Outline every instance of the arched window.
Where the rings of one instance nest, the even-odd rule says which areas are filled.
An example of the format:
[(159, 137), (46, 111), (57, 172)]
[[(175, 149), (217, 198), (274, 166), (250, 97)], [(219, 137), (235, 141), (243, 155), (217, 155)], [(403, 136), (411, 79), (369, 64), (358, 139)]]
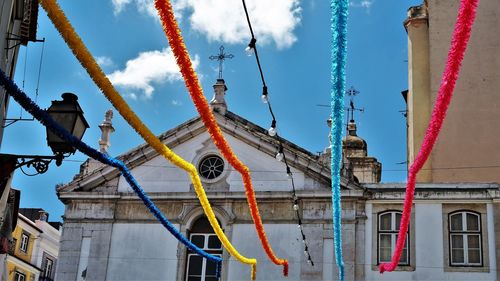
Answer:
[[(378, 214), (378, 226), (377, 230), (378, 234), (378, 263), (389, 262), (391, 261), (393, 250), (394, 252), (399, 231), (402, 214), (400, 211), (386, 211)], [(409, 265), (409, 255), (408, 251), (409, 233), (408, 231), (403, 251), (399, 261), (399, 265)]]
[(482, 239), (481, 230), (481, 223), (480, 214), (470, 211), (460, 211), (449, 214), (449, 232), (450, 254), (450, 262), (452, 266), (482, 266), (482, 250), (481, 243)]
[[(191, 242), (209, 253), (218, 256), (222, 257), (222, 244), (214, 232), (207, 218), (205, 217), (201, 217), (192, 224), (189, 236)], [(217, 281), (216, 274), (216, 264), (188, 250), (187, 256), (186, 271), (186, 281)]]

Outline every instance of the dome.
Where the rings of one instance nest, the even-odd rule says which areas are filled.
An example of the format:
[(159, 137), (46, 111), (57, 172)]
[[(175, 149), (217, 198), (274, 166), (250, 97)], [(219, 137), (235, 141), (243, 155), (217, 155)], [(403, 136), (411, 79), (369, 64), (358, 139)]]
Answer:
[(356, 126), (355, 121), (351, 120), (348, 125), (348, 135), (344, 138), (342, 142), (343, 146), (343, 150), (346, 157), (367, 157), (367, 145), (366, 141), (356, 135)]

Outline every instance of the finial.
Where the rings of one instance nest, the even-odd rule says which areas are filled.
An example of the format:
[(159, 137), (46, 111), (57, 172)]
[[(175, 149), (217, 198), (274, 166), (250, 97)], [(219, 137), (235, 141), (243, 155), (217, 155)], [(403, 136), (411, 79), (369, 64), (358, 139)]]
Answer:
[(110, 139), (110, 134), (115, 131), (115, 130), (112, 124), (113, 113), (112, 109), (108, 109), (105, 114), (105, 118), (101, 124), (100, 123), (99, 127), (101, 130), (101, 137), (99, 140), (100, 152), (107, 154), (108, 154), (107, 149), (111, 146)]

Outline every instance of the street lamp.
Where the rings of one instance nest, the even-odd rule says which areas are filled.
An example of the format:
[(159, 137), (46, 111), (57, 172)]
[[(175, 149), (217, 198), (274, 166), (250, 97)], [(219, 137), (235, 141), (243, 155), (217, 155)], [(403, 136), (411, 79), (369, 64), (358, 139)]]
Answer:
[[(51, 116), (53, 120), (60, 124), (64, 129), (74, 135), (76, 138), (81, 139), (85, 131), (89, 126), (83, 115), (83, 112), (78, 102), (78, 97), (71, 93), (62, 94), (63, 101), (52, 101), (51, 106), (47, 109), (47, 113)], [(47, 141), (48, 145), (56, 155), (68, 153), (71, 154), (75, 152), (76, 148), (64, 141), (47, 128)]]
[[(33, 175), (45, 173), (48, 169), (49, 164), (54, 159), (57, 166), (61, 166), (63, 158), (72, 154), (77, 150), (72, 146), (47, 129), (47, 144), (53, 150), (54, 156), (22, 155), (0, 154), (0, 165), (3, 162), (10, 162), (15, 161), (14, 167), (7, 175), (16, 169), (25, 166), (32, 167), (36, 170), (36, 174), (28, 174), (21, 169), (27, 175)], [(89, 126), (83, 115), (83, 112), (78, 102), (77, 96), (71, 93), (64, 93), (62, 95), (63, 101), (53, 101), (50, 107), (46, 110), (49, 115), (67, 131), (75, 136), (76, 138), (81, 139), (85, 131)]]

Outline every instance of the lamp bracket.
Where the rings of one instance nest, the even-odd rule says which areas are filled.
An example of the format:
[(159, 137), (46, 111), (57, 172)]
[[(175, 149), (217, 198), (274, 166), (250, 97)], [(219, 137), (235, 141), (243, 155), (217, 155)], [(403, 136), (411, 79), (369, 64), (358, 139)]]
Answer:
[[(45, 173), (48, 169), (50, 163), (55, 159), (56, 166), (60, 166), (64, 157), (63, 154), (60, 153), (53, 156), (26, 155), (15, 155), (17, 159), (17, 162), (14, 169), (20, 168), (25, 175), (32, 176)], [(22, 169), (23, 165), (29, 168), (32, 167), (35, 169), (36, 173), (32, 174), (27, 173)]]

